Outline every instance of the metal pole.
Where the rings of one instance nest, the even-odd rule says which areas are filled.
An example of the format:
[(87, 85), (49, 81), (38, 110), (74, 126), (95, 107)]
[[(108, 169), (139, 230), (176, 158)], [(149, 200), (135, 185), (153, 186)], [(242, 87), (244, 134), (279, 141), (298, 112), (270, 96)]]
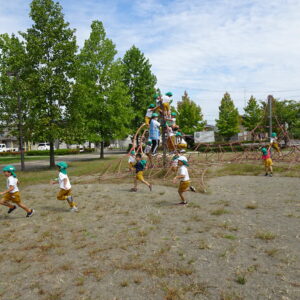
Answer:
[(269, 138), (271, 138), (272, 134), (272, 104), (273, 96), (271, 95), (268, 96), (269, 113)]

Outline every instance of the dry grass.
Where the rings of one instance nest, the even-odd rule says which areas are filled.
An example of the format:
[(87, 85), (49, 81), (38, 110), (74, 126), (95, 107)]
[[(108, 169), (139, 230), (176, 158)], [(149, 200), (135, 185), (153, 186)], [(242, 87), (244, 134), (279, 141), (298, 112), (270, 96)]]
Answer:
[(276, 237), (277, 236), (273, 233), (268, 231), (258, 231), (255, 236), (256, 238), (267, 241), (274, 240)]

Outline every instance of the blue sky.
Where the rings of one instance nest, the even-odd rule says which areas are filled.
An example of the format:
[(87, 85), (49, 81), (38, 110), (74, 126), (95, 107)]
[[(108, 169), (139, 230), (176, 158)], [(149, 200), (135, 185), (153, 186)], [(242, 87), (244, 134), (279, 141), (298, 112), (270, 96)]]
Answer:
[[(82, 46), (84, 41), (89, 36), (91, 20), (101, 20), (104, 24), (107, 34), (116, 44), (120, 56), (134, 44), (142, 50), (153, 65), (152, 69), (158, 79), (158, 86), (163, 91), (173, 91), (175, 100), (179, 100), (186, 89), (192, 99), (201, 106), (205, 117), (211, 124), (218, 115), (218, 107), (223, 94), (228, 90), (241, 114), (246, 99), (247, 101), (252, 93), (258, 100), (265, 100), (269, 93), (281, 99), (290, 98), (300, 101), (300, 0), (187, 0), (130, 0), (60, 0), (66, 20), (75, 28), (79, 46)], [(0, 0), (0, 33), (9, 33), (23, 31), (30, 26), (29, 9), (30, 0)]]

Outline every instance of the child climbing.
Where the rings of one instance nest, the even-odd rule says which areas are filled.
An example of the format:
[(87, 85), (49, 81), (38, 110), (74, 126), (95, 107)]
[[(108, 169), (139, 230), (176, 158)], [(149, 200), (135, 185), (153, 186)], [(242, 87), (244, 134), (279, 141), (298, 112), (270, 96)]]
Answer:
[(152, 191), (152, 185), (146, 181), (145, 180), (143, 174), (143, 172), (146, 166), (147, 162), (146, 160), (142, 160), (142, 156), (140, 153), (136, 154), (136, 161), (137, 161), (134, 167), (136, 170), (136, 175), (134, 179), (134, 187), (130, 190), (136, 192), (137, 190), (137, 182), (139, 181), (143, 183), (149, 187), (150, 191)]
[(196, 192), (195, 188), (191, 185), (190, 179), (187, 167), (189, 166), (187, 159), (183, 156), (178, 157), (178, 164), (179, 168), (178, 169), (177, 176), (174, 177), (173, 182), (174, 184), (179, 178), (180, 182), (178, 190), (178, 193), (181, 199), (181, 203), (177, 203), (180, 205), (184, 205), (188, 204), (183, 194), (184, 192), (191, 191)]
[(273, 166), (272, 168), (273, 163), (271, 157), (270, 149), (271, 147), (270, 145), (268, 149), (267, 150), (264, 146), (261, 150), (263, 155), (262, 154), (262, 159), (264, 163), (265, 169), (265, 176), (269, 176), (272, 177), (273, 173)]
[(152, 155), (155, 155), (159, 144), (160, 134), (160, 129), (159, 129), (161, 124), (157, 121), (158, 119), (158, 114), (153, 112), (152, 117), (150, 124), (150, 129), (149, 138), (151, 139), (152, 143)]
[(68, 203), (70, 207), (70, 211), (74, 212), (78, 211), (76, 204), (73, 199), (70, 181), (68, 176), (67, 174), (67, 170), (68, 166), (67, 163), (62, 161), (62, 162), (55, 163), (59, 170), (58, 178), (55, 179), (50, 182), (54, 184), (58, 183), (60, 187), (60, 190), (57, 195), (57, 200), (66, 200)]
[(187, 147), (187, 143), (184, 139), (181, 132), (177, 131), (179, 132), (176, 132), (176, 145), (178, 149), (186, 149)]
[(270, 146), (275, 149), (277, 153), (279, 153), (280, 156), (282, 156), (282, 153), (279, 146), (277, 135), (274, 131), (271, 135), (270, 142)]
[(148, 140), (146, 146), (144, 150), (144, 152), (149, 159), (150, 163), (150, 167), (153, 167), (152, 156), (151, 150), (152, 146), (152, 141), (150, 140)]
[(128, 161), (129, 171), (130, 171), (134, 170), (134, 166), (136, 162), (135, 153), (134, 149), (133, 151), (130, 152), (130, 155)]
[(163, 112), (165, 116), (166, 117), (170, 117), (170, 105), (172, 102), (173, 101), (172, 98), (173, 95), (172, 92), (167, 92), (162, 98)]
[[(21, 200), (18, 185), (18, 180), (15, 171), (15, 167), (10, 165), (9, 165), (3, 168), (3, 170), (4, 176), (7, 177), (7, 190), (6, 190), (0, 194), (3, 195), (2, 199), (0, 200), (0, 204), (9, 207), (8, 214), (12, 213), (17, 207), (18, 206), (22, 208), (22, 209), (26, 211), (26, 217), (30, 217), (35, 213), (34, 209), (29, 209)], [(10, 204), (13, 203), (15, 204)]]
[(151, 119), (153, 113), (156, 109), (155, 104), (150, 104), (147, 110), (145, 117), (145, 124), (149, 127)]
[(178, 167), (178, 162), (179, 156), (180, 158), (179, 151), (177, 150), (174, 151), (174, 156), (172, 157), (171, 166), (171, 170), (175, 173), (177, 173)]

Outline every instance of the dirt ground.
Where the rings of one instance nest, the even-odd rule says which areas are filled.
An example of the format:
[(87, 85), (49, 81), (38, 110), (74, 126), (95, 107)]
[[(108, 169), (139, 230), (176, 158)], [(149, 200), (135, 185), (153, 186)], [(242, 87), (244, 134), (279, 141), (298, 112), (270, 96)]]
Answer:
[(300, 178), (229, 176), (210, 179), (208, 194), (188, 193), (189, 205), (185, 207), (173, 205), (179, 201), (176, 188), (155, 185), (150, 194), (146, 186), (141, 186), (137, 193), (129, 192), (130, 184), (73, 184), (74, 194), (80, 209), (79, 213), (70, 213), (65, 202), (56, 200), (57, 186), (39, 185), (24, 188), (20, 191), (24, 202), (36, 209), (37, 213), (31, 218), (25, 218), (25, 212), (18, 208), (12, 215), (6, 215), (6, 208), (0, 207), (0, 299), (6, 300), (13, 299), (71, 299), (131, 300), (154, 299), (218, 299), (225, 300), (248, 299), (300, 299)]

